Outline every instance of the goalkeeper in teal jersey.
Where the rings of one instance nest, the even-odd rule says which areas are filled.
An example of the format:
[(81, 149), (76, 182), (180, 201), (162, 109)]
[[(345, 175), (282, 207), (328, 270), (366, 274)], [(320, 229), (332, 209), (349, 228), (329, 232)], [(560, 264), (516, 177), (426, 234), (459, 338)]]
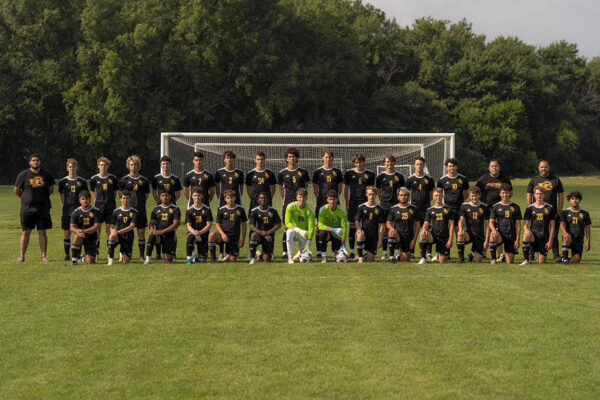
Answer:
[[(314, 212), (310, 206), (306, 204), (307, 196), (307, 192), (305, 188), (298, 188), (296, 194), (296, 202), (288, 203), (284, 216), (284, 222), (286, 229), (286, 243), (288, 259), (288, 263), (293, 264), (299, 257), (301, 252), (310, 252), (309, 248), (315, 231), (315, 217)], [(294, 241), (298, 242), (299, 252), (292, 258), (294, 245)]]
[(332, 246), (332, 251), (336, 254), (339, 250), (346, 252), (345, 244), (348, 234), (348, 223), (346, 213), (337, 205), (338, 201), (338, 193), (331, 189), (327, 194), (327, 204), (321, 207), (319, 211), (318, 221), (317, 242), (317, 256), (320, 256), (323, 263), (326, 263), (327, 246), (327, 242), (331, 240)]

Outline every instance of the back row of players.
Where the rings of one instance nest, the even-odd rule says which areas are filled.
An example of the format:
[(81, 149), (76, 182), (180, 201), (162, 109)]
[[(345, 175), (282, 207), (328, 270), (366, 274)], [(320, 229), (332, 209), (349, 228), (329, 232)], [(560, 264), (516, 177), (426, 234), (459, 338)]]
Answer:
[[(590, 249), (590, 214), (578, 206), (582, 196), (578, 191), (568, 195), (570, 207), (562, 211), (564, 191), (559, 178), (551, 174), (546, 160), (539, 163), (539, 175), (530, 180), (527, 192), (527, 208), (523, 216), (518, 205), (510, 201), (512, 190), (511, 181), (501, 174), (498, 161), (491, 160), (488, 172), (470, 189), (467, 177), (458, 173), (457, 159), (449, 159), (445, 162), (447, 173), (436, 184), (425, 172), (425, 158), (417, 157), (414, 161), (414, 173), (407, 179), (395, 169), (395, 156), (385, 156), (385, 171), (377, 176), (365, 167), (365, 156), (359, 152), (352, 157), (355, 168), (343, 172), (333, 166), (333, 153), (327, 149), (322, 153), (323, 166), (314, 171), (311, 180), (308, 171), (298, 167), (299, 151), (293, 147), (285, 151), (287, 166), (277, 174), (265, 168), (265, 155), (261, 151), (255, 154), (256, 168), (246, 174), (235, 167), (236, 154), (228, 150), (223, 154), (224, 166), (213, 175), (204, 169), (204, 156), (198, 152), (193, 155), (194, 169), (186, 174), (182, 185), (178, 177), (171, 173), (171, 160), (166, 156), (161, 158), (161, 172), (149, 180), (140, 174), (140, 159), (136, 156), (128, 157), (126, 164), (130, 173), (120, 179), (108, 172), (110, 162), (105, 156), (98, 159), (98, 173), (90, 179), (91, 196), (86, 195), (88, 188), (87, 181), (77, 175), (77, 160), (67, 160), (67, 175), (58, 184), (63, 205), (62, 226), (64, 233), (65, 259), (77, 259), (84, 243), (88, 262), (98, 258), (101, 226), (105, 222), (109, 263), (113, 262), (114, 248), (120, 243), (123, 261), (130, 261), (133, 244), (133, 230), (137, 228), (140, 259), (148, 264), (154, 247), (165, 252), (165, 261), (172, 261), (176, 247), (176, 230), (182, 215), (176, 205), (182, 189), (188, 201), (186, 216), (188, 263), (192, 261), (192, 252), (197, 244), (199, 260), (206, 260), (208, 248), (214, 259), (216, 244), (221, 246), (221, 260), (236, 260), (246, 234), (246, 213), (241, 204), (244, 183), (250, 200), (250, 262), (255, 263), (257, 245), (262, 244), (262, 259), (271, 260), (274, 236), (283, 219), (285, 232), (282, 239), (285, 258), (292, 262), (302, 254), (291, 255), (294, 241), (299, 241), (300, 249), (308, 253), (317, 220), (317, 255), (325, 261), (327, 241), (331, 241), (334, 252), (346, 251), (345, 242), (347, 238), (350, 258), (354, 258), (355, 243), (359, 261), (373, 259), (378, 248), (383, 248), (383, 257), (392, 261), (409, 259), (419, 240), (422, 264), (430, 259), (432, 243), (436, 244), (437, 261), (445, 262), (456, 234), (460, 262), (464, 262), (464, 248), (467, 243), (473, 243), (471, 260), (482, 261), (489, 246), (494, 263), (498, 244), (504, 243), (505, 261), (512, 263), (520, 243), (521, 219), (525, 219), (523, 241), (524, 263), (528, 262), (530, 253), (539, 253), (538, 262), (544, 262), (548, 249), (553, 248), (555, 260), (569, 261), (568, 250), (572, 250), (571, 262), (579, 262), (584, 247)], [(145, 229), (148, 225), (145, 202), (150, 192), (157, 203), (150, 216), (150, 237), (146, 244)], [(208, 235), (213, 218), (209, 203), (215, 195), (219, 196), (216, 230)], [(282, 219), (271, 205), (277, 184), (283, 201)], [(306, 187), (311, 181), (317, 204), (316, 213), (306, 203)], [(564, 235), (562, 254), (558, 251), (558, 223)], [(22, 173), (15, 184), (15, 192), (25, 189)], [(340, 193), (344, 197), (347, 213), (337, 206)], [(116, 208), (115, 195), (119, 191), (123, 206)], [(23, 231), (33, 229), (22, 217)], [(72, 232), (76, 235), (72, 245), (70, 239)], [(374, 203), (377, 195), (381, 204)]]

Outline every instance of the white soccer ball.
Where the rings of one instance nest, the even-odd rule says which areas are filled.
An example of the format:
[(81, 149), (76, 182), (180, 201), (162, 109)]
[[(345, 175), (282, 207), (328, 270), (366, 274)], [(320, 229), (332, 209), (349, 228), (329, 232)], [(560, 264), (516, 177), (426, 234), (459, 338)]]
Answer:
[(347, 260), (347, 256), (345, 252), (340, 250), (341, 251), (338, 251), (335, 257), (336, 262), (340, 263), (342, 262), (346, 262)]
[(310, 252), (306, 251), (307, 252), (303, 252), (300, 254), (299, 261), (302, 263), (310, 262), (312, 257), (312, 255)]

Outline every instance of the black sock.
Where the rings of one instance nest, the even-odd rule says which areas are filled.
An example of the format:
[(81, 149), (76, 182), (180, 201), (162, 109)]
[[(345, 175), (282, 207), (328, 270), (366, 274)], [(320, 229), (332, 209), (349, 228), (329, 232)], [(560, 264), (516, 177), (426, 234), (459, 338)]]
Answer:
[(283, 231), (282, 244), (282, 251), (283, 253), (287, 253), (287, 239), (286, 230)]
[(430, 255), (432, 254), (433, 244), (434, 243), (427, 243), (426, 253)]
[(114, 251), (116, 246), (116, 242), (111, 241), (107, 241), (108, 257), (110, 258), (114, 258)]
[(531, 244), (527, 242), (523, 242), (522, 245), (523, 252), (524, 256), (524, 258), (527, 262), (529, 259), (530, 245)]
[(194, 250), (194, 248), (195, 236), (191, 235), (189, 235), (186, 240), (186, 253), (187, 257), (191, 257)]
[(146, 250), (146, 256), (151, 258), (156, 239), (156, 236), (152, 234), (148, 238)]
[(494, 260), (496, 259), (497, 255), (497, 250), (498, 244), (496, 243), (490, 243), (490, 251), (491, 259)]
[(141, 257), (145, 256), (144, 255), (144, 253), (146, 242), (145, 240), (138, 240), (138, 245), (140, 256)]
[(464, 260), (465, 242), (457, 242), (458, 257), (460, 262), (464, 261)]
[(156, 249), (156, 256), (157, 258), (161, 258), (161, 243), (157, 243), (155, 242), (154, 246)]
[(249, 245), (250, 257), (252, 258), (256, 258), (256, 254), (257, 246), (258, 242), (254, 240), (250, 240)]
[(72, 254), (72, 258), (75, 260), (79, 260), (79, 259), (81, 255), (81, 245), (77, 245), (73, 244), (74, 245), (71, 245)]
[(70, 255), (70, 251), (71, 243), (70, 239), (64, 239), (63, 242), (64, 249), (66, 257)]
[(429, 245), (430, 244), (426, 242), (428, 241), (421, 241), (420, 240), (419, 245), (421, 256), (421, 258), (425, 258), (426, 256)]
[(562, 258), (566, 260), (567, 258), (568, 260), (569, 248), (568, 246), (564, 246), (561, 248), (562, 252)]
[(209, 243), (209, 249), (211, 257), (212, 260), (216, 260), (216, 243), (210, 242)]
[(96, 242), (96, 247), (97, 251), (96, 252), (96, 256), (99, 256), (100, 241), (99, 238)]
[(388, 255), (389, 257), (393, 257), (395, 252), (396, 246), (396, 239), (392, 237), (393, 238), (388, 238)]
[(224, 246), (225, 246), (224, 242), (220, 242), (222, 243), (219, 243), (219, 251), (222, 256), (224, 253)]
[(354, 224), (353, 224), (349, 226), (348, 235), (348, 240), (350, 254), (354, 252), (355, 245), (356, 227)]
[(382, 246), (383, 252), (387, 252), (386, 251), (388, 247), (388, 239), (389, 239), (387, 235), (384, 235), (382, 241)]
[(364, 241), (358, 241), (356, 244), (356, 248), (358, 256), (358, 257), (362, 258), (363, 257)]

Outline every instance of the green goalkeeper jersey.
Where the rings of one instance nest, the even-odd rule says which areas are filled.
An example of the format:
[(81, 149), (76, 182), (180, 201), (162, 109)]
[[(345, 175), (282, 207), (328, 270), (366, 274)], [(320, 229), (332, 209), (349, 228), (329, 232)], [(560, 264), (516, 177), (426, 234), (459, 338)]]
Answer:
[(313, 239), (315, 228), (315, 217), (314, 212), (310, 206), (307, 203), (304, 208), (300, 208), (297, 201), (289, 204), (287, 206), (285, 214), (285, 226), (289, 229), (297, 228), (308, 231), (308, 241)]
[(328, 228), (341, 228), (343, 232), (341, 236), (335, 235), (332, 231), (331, 233), (336, 237), (340, 239), (346, 240), (348, 235), (348, 225), (347, 216), (345, 212), (338, 206), (334, 211), (330, 211), (328, 203), (319, 209), (318, 226), (318, 230), (328, 230)]

